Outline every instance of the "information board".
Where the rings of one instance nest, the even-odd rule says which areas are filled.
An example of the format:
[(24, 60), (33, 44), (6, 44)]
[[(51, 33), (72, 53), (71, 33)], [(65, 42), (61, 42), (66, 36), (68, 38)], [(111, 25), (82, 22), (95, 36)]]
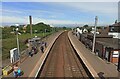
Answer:
[(14, 63), (19, 60), (20, 56), (19, 57), (18, 49), (16, 48), (12, 49), (10, 51), (10, 59), (11, 63)]

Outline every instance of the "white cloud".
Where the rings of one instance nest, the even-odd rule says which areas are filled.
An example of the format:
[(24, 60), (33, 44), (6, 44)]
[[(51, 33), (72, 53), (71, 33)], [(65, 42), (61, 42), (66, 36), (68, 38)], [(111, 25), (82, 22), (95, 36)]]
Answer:
[[(76, 21), (64, 20), (60, 20), (46, 19), (41, 19), (33, 17), (33, 24), (35, 24), (39, 22), (43, 22), (47, 24), (69, 24), (80, 23)], [(1, 23), (19, 23), (28, 24), (29, 22), (29, 18), (27, 17), (22, 17), (8, 16), (2, 16), (2, 22), (0, 22)]]
[[(32, 20), (33, 24), (35, 24), (41, 22), (48, 24), (51, 24), (49, 25), (54, 24), (84, 24), (82, 25), (86, 24), (90, 25), (94, 25), (94, 20), (92, 21), (87, 22), (77, 21), (65, 20), (61, 20), (57, 19), (59, 20), (49, 19), (45, 19), (41, 18), (31, 17), (33, 18), (33, 22)], [(0, 23), (8, 23), (11, 24), (9, 23), (13, 24), (17, 24), (15, 23), (22, 24), (29, 24), (29, 17), (21, 17), (9, 16), (0, 16), (1, 17), (2, 17), (2, 21), (0, 21)], [(106, 25), (106, 22), (102, 21), (99, 21), (98, 25)], [(110, 21), (110, 23), (111, 23), (111, 22)], [(109, 26), (109, 23), (108, 24)]]
[(27, 18), (28, 17), (21, 17), (9, 16), (2, 16), (2, 22), (0, 22), (1, 23), (28, 23)]
[(34, 14), (35, 13), (39, 15), (40, 16), (45, 16), (45, 14), (49, 14), (47, 16), (51, 18), (57, 18), (55, 17), (66, 15), (64, 13), (55, 11), (51, 11), (47, 10), (49, 11), (45, 10), (42, 10), (38, 9), (40, 10), (36, 10), (32, 9), (34, 10), (26, 10), (23, 12), (30, 12)]
[(49, 19), (44, 19), (40, 18), (42, 19), (37, 18), (33, 18), (33, 21), (35, 24), (39, 22), (43, 22), (47, 24), (70, 24), (81, 23), (77, 21), (65, 20), (61, 20), (57, 19), (59, 20)]
[[(103, 5), (97, 2), (98, 3), (93, 3), (87, 2), (89, 3), (84, 2), (86, 3), (59, 3), (55, 4), (59, 6), (60, 5), (61, 5), (69, 7), (76, 9), (80, 11), (92, 13), (110, 16), (111, 14), (111, 17), (116, 17), (118, 12), (116, 11), (118, 10), (117, 7), (117, 3), (110, 3), (110, 5), (108, 5), (106, 1), (106, 3), (103, 2)], [(45, 19), (41, 18), (41, 19), (33, 17), (33, 23), (37, 23), (41, 21), (42, 22), (49, 24), (77, 24), (75, 23), (80, 24), (92, 23), (93, 22), (94, 24), (94, 21), (88, 22), (84, 23), (86, 22), (82, 22), (67, 20), (62, 20), (56, 19), (58, 20), (49, 19)], [(28, 24), (29, 22), (29, 21), (28, 17), (25, 17), (21, 16), (23, 17), (18, 16), (20, 17), (16, 17), (13, 15), (11, 16), (3, 16), (2, 18), (2, 22), (0, 21), (2, 23), (21, 23)], [(65, 15), (62, 13), (52, 12), (44, 10), (26, 10), (26, 12), (27, 12), (31, 11), (29, 12), (44, 13), (48, 13), (53, 14), (47, 17), (54, 18), (55, 18), (60, 15)], [(6, 9), (4, 10), (3, 11), (3, 12), (7, 12), (8, 14), (12, 12), (19, 13), (24, 12), (24, 9), (23, 11), (13, 10), (12, 11), (8, 9), (8, 10)], [(106, 21), (105, 22), (103, 21), (100, 23), (105, 23)], [(43, 16), (41, 15), (39, 14), (39, 16)], [(1, 8), (0, 11), (2, 11)]]
[(16, 10), (12, 10), (4, 9), (0, 9), (0, 12), (5, 13), (23, 13), (20, 11)]
[[(118, 3), (116, 2), (75, 2), (63, 3), (59, 2), (54, 4), (55, 6), (59, 6), (70, 7), (78, 10), (82, 12), (84, 12), (93, 13), (97, 15), (97, 14), (100, 15), (98, 14), (110, 16), (112, 15), (113, 17), (113, 15), (117, 17), (118, 13)], [(54, 18), (58, 16), (56, 15), (60, 16), (58, 15), (62, 16), (66, 14), (54, 11), (40, 10), (41, 9), (37, 10), (33, 10), (35, 9), (31, 10), (30, 9), (28, 10), (21, 10), (23, 11), (18, 10), (14, 10), (4, 9), (0, 9), (0, 12), (9, 13), (7, 14), (12, 13), (24, 13), (22, 12), (26, 13), (24, 12), (30, 12), (39, 14), (40, 16), (43, 15), (40, 13), (44, 13), (43, 14), (46, 13), (51, 14), (51, 16), (49, 17)]]
[(55, 14), (62, 14), (63, 16), (63, 13), (61, 13), (53, 11), (41, 10), (42, 9), (36, 10), (32, 9), (34, 10), (23, 10), (23, 11), (28, 12), (29, 11), (29, 12), (42, 13)]
[(17, 0), (2, 0), (2, 2), (118, 2), (120, 0), (73, 0), (75, 1), (71, 0), (21, 0), (15, 1)]
[[(33, 14), (34, 16), (44, 17), (46, 13), (48, 17), (51, 18), (56, 18), (60, 16), (63, 16), (65, 14), (61, 12), (51, 11), (38, 9), (37, 10), (33, 9), (32, 10), (28, 9), (23, 10), (25, 9), (21, 10), (17, 9), (9, 9), (9, 7), (5, 9), (0, 9), (0, 12), (2, 12), (4, 17), (4, 15), (10, 15), (8, 16), (13, 15), (15, 14), (20, 16), (20, 14), (25, 14), (26, 15), (31, 14), (29, 15)], [(36, 15), (34, 15), (34, 14), (35, 14)]]
[(79, 10), (79, 11), (92, 13), (104, 15), (118, 15), (118, 3), (116, 2), (80, 2), (76, 3), (77, 2), (73, 3), (58, 3), (62, 5), (71, 7)]
[(58, 16), (52, 15), (48, 17), (52, 18), (56, 18)]

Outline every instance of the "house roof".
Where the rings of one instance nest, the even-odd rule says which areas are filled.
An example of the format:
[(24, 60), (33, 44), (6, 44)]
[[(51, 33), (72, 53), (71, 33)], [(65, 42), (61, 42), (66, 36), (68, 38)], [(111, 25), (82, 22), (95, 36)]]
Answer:
[[(96, 33), (96, 38), (112, 38), (113, 36), (105, 34), (99, 34), (97, 35)], [(89, 34), (86, 36), (90, 37), (89, 36), (93, 38), (93, 34)]]
[(120, 26), (120, 22), (119, 22), (117, 23), (116, 23), (112, 25), (109, 26)]
[[(101, 35), (96, 35), (96, 41), (101, 44), (106, 46), (109, 47), (116, 49), (120, 49), (119, 46), (120, 48), (120, 44), (118, 44), (119, 40), (120, 39), (115, 38), (111, 38), (113, 37), (106, 34), (99, 34)], [(93, 34), (81, 34), (86, 37), (94, 39), (93, 38)]]
[(108, 47), (110, 47), (116, 49), (120, 49), (119, 46), (120, 48), (119, 40), (115, 38), (100, 38), (96, 39), (97, 42), (102, 44)]

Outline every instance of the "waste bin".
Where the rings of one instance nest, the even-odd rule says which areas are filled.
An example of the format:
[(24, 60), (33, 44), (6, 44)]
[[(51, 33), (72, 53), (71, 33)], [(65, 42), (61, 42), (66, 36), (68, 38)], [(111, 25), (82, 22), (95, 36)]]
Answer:
[(13, 71), (13, 68), (11, 66), (7, 66), (3, 68), (2, 71), (3, 75), (7, 75)]

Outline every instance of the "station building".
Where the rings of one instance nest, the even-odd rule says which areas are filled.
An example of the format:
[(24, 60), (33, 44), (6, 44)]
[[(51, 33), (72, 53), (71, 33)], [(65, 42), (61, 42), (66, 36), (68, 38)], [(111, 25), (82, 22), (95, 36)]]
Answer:
[[(118, 59), (120, 50), (120, 40), (119, 42), (120, 38), (120, 22), (119, 22), (117, 23), (116, 23), (107, 27), (101, 31), (101, 34), (97, 34), (96, 37), (95, 48), (95, 52), (100, 58), (104, 59), (109, 62), (116, 63), (116, 64), (118, 63)], [(94, 35), (91, 33), (92, 34), (87, 33), (83, 34), (79, 33), (79, 39), (85, 46), (91, 50), (92, 50), (93, 39)]]

